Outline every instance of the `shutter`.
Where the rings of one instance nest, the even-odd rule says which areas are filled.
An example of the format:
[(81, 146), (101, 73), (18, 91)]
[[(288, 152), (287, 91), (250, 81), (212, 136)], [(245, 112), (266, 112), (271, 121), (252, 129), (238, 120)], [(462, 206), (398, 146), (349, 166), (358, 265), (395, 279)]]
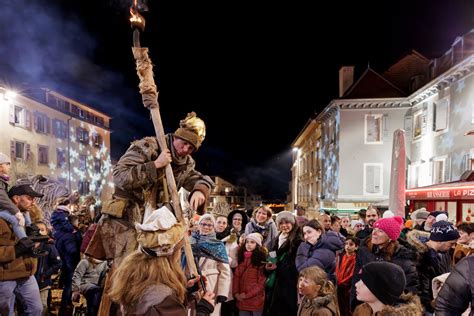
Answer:
[(433, 103), (433, 124), (432, 122), (433, 127), (433, 131), (436, 131), (437, 129), (436, 127), (437, 123), (436, 125), (437, 117), (437, 103)]
[(30, 144), (26, 143), (25, 148), (24, 146), (25, 150), (25, 155), (22, 157), (26, 157), (26, 160), (30, 160), (31, 158), (31, 149)]
[(388, 141), (389, 137), (388, 124), (388, 114), (384, 114), (382, 118), (382, 122), (383, 136), (383, 140), (384, 142)]
[(9, 109), (9, 123), (14, 124), (15, 124), (15, 106), (12, 104), (10, 104)]
[(10, 148), (11, 158), (13, 161), (16, 157), (16, 141), (12, 140), (10, 142)]
[(37, 133), (38, 131), (38, 112), (34, 112), (34, 129)]
[(450, 182), (451, 180), (451, 157), (448, 156), (445, 161), (445, 165), (444, 166), (445, 170), (444, 178), (444, 182)]
[(423, 108), (421, 116), (421, 135), (425, 135), (427, 131), (427, 122), (428, 110), (428, 106), (426, 102), (423, 103)]
[(466, 171), (470, 170), (470, 153), (468, 153), (463, 155), (461, 167), (461, 175)]
[(404, 127), (406, 135), (406, 138), (407, 142), (412, 140), (412, 135), (413, 117), (410, 115), (406, 116), (405, 115), (404, 123)]
[(44, 115), (45, 122), (44, 122), (46, 126), (45, 131), (48, 134), (52, 133), (51, 132), (51, 119), (46, 115)]
[(27, 110), (25, 110), (25, 127), (29, 130), (33, 129), (32, 128), (32, 124), (31, 122), (32, 118), (32, 114), (31, 111)]
[(369, 193), (374, 193), (375, 189), (374, 188), (374, 166), (370, 165), (368, 166), (366, 166), (366, 192)]
[(447, 128), (448, 108), (448, 104), (447, 100), (443, 100), (438, 103), (437, 103), (435, 107), (436, 109), (436, 116), (435, 121), (436, 131), (440, 131), (445, 129)]
[(368, 142), (372, 142), (376, 141), (376, 137), (375, 135), (376, 131), (375, 124), (375, 119), (373, 115), (367, 115), (366, 118), (367, 130), (366, 141)]

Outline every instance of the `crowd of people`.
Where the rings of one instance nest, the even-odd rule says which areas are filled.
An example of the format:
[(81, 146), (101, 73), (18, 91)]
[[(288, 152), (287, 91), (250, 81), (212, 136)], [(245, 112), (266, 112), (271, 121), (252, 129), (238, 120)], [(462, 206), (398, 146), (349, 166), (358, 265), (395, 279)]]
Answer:
[[(200, 147), (205, 135), (205, 124), (193, 113), (189, 113), (175, 133), (165, 136), (169, 149), (160, 150), (155, 138), (148, 137), (134, 142), (113, 168), (115, 192), (112, 200), (102, 202), (100, 210), (90, 206), (97, 202), (91, 197), (79, 198), (76, 193), (56, 197), (51, 217), (43, 217), (36, 203), (44, 196), (25, 181), (8, 188), (10, 162), (9, 156), (0, 153), (0, 280), (0, 314), (47, 315), (50, 309), (49, 299), (54, 276), (59, 275), (59, 287), (63, 290), (58, 315), (71, 315), (75, 301), (86, 299), (86, 315), (251, 315), (458, 315), (468, 313), (474, 299), (474, 255), (474, 224), (468, 222), (452, 224), (445, 211), (415, 210), (407, 220), (388, 211), (383, 213), (371, 206), (359, 212), (358, 216), (343, 217), (323, 212), (314, 218), (307, 218), (302, 208), (296, 212), (282, 211), (275, 215), (267, 205), (260, 205), (251, 210), (233, 209), (220, 205), (212, 209), (205, 208), (214, 184), (212, 180), (194, 169), (195, 163), (190, 155)], [(164, 168), (171, 163), (177, 188), (188, 192), (180, 204), (188, 217), (178, 219), (167, 188)]]

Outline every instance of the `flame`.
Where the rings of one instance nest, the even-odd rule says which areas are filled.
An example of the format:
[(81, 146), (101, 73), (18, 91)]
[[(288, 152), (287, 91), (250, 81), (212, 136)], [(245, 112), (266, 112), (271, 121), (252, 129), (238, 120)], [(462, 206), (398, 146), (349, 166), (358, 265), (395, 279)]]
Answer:
[(133, 4), (130, 8), (130, 12), (131, 16), (129, 20), (130, 20), (132, 27), (135, 28), (139, 29), (142, 31), (144, 30), (145, 26), (145, 20), (138, 10), (138, 6), (137, 1), (139, 0), (134, 0)]

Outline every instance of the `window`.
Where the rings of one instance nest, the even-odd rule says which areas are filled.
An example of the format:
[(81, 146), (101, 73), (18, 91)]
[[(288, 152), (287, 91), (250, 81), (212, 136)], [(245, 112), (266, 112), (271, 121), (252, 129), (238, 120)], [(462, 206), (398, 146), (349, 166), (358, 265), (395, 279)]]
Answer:
[(100, 173), (101, 169), (101, 160), (97, 158), (94, 158), (94, 170), (96, 173)]
[(383, 163), (364, 163), (364, 194), (371, 195), (381, 195), (383, 192)]
[(20, 125), (24, 125), (25, 119), (25, 112), (23, 108), (16, 106), (15, 105), (14, 114), (14, 123)]
[(28, 160), (30, 157), (30, 145), (24, 141), (20, 141), (12, 140), (11, 142), (10, 140), (10, 145), (11, 157), (16, 160)]
[(86, 171), (87, 163), (87, 156), (85, 155), (79, 155), (79, 169), (82, 171)]
[(436, 158), (434, 159), (433, 160), (433, 184), (445, 183), (445, 158)]
[(89, 181), (79, 181), (78, 186), (78, 190), (81, 195), (85, 195), (89, 194), (90, 188), (90, 186)]
[(382, 137), (382, 133), (383, 127), (382, 129), (383, 115), (381, 114), (367, 114), (369, 115), (365, 115), (365, 144), (382, 144), (383, 142)]
[(96, 133), (94, 133), (92, 137), (93, 139), (93, 145), (96, 147), (100, 147), (100, 146), (102, 142), (102, 138), (100, 134)]
[(440, 100), (433, 105), (433, 130), (437, 132), (442, 131), (447, 129), (448, 125), (448, 121), (449, 105), (448, 98), (443, 98), (445, 99)]
[(49, 151), (47, 146), (39, 145), (38, 146), (38, 164), (48, 164), (49, 162), (48, 155), (48, 151)]
[(87, 130), (83, 128), (79, 127), (77, 127), (76, 131), (76, 135), (77, 141), (81, 142), (83, 144), (88, 144), (89, 139), (89, 135)]
[(57, 155), (57, 167), (60, 168), (65, 168), (66, 166), (66, 151), (63, 149), (59, 149), (59, 147), (56, 151)]
[(46, 114), (35, 112), (34, 115), (34, 119), (35, 119), (34, 123), (35, 127), (35, 131), (39, 133), (47, 134), (50, 132), (50, 128), (49, 123), (50, 125), (50, 120), (47, 116)]
[(67, 124), (63, 121), (57, 119), (53, 119), (53, 135), (58, 138), (63, 139), (67, 139)]
[(422, 128), (423, 124), (422, 120), (423, 118), (422, 111), (419, 111), (415, 113), (413, 117), (413, 138), (416, 139), (421, 137), (422, 133)]

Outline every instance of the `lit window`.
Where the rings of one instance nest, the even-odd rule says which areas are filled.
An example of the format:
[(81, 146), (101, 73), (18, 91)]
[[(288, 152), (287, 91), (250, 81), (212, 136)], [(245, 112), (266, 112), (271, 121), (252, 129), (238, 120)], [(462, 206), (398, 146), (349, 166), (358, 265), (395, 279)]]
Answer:
[(15, 105), (14, 119), (14, 123), (20, 125), (24, 125), (25, 119), (25, 112), (23, 108), (16, 106)]
[(422, 111), (419, 111), (415, 113), (413, 117), (413, 138), (416, 139), (420, 137), (421, 137), (422, 133), (423, 122), (423, 118)]

